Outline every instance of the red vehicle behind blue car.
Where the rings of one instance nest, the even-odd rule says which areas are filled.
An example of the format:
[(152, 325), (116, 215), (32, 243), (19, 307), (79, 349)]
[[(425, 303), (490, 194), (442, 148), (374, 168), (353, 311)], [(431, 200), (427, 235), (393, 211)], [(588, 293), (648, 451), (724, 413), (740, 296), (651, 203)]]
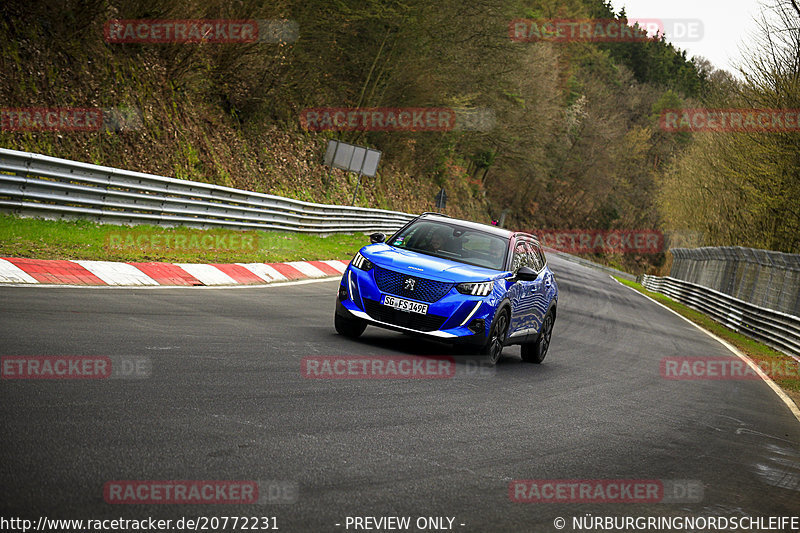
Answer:
[(523, 361), (541, 363), (547, 354), (557, 313), (558, 287), (537, 238), (532, 235), (426, 212), (411, 221), (388, 239), (381, 232), (371, 235), (372, 244), (365, 246), (357, 253), (344, 273), (339, 287), (335, 316), (335, 329), (342, 335), (353, 338), (360, 336), (368, 324), (448, 343), (463, 345), (473, 352), (483, 354), (492, 365), (500, 359), (504, 346), (520, 343)]

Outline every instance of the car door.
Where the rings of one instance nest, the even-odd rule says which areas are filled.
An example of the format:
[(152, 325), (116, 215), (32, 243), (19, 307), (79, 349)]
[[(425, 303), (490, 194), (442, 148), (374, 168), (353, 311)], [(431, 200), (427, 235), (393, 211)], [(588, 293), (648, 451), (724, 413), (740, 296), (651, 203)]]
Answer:
[(531, 300), (531, 315), (530, 319), (531, 329), (529, 333), (533, 338), (529, 340), (534, 340), (544, 319), (544, 316), (547, 312), (554, 288), (553, 285), (552, 274), (545, 267), (545, 262), (544, 255), (538, 243), (532, 242), (527, 243), (530, 253), (532, 265), (531, 268), (537, 271), (538, 277), (532, 282), (532, 288), (528, 296)]
[(557, 287), (554, 274), (552, 272), (547, 266), (546, 257), (540, 243), (534, 243), (534, 244), (542, 265), (543, 267), (543, 273), (542, 277), (548, 309), (553, 299), (557, 298)]
[[(515, 340), (528, 335), (530, 329), (534, 327), (533, 310), (535, 285), (535, 281), (526, 281), (518, 280), (511, 285), (508, 291), (511, 307), (511, 317), (509, 327), (508, 336)], [(518, 238), (514, 244), (511, 268), (515, 275), (519, 269), (525, 266), (533, 268), (531, 250), (529, 243), (525, 238)]]

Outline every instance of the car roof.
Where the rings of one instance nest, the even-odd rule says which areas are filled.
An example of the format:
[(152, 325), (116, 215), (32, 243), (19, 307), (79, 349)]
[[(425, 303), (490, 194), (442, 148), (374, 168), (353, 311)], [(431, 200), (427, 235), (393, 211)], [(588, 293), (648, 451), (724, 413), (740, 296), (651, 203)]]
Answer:
[(447, 216), (434, 214), (424, 213), (417, 218), (417, 220), (423, 219), (427, 220), (431, 220), (439, 222), (453, 224), (477, 230), (507, 238), (511, 238), (516, 232), (490, 225), (453, 218)]

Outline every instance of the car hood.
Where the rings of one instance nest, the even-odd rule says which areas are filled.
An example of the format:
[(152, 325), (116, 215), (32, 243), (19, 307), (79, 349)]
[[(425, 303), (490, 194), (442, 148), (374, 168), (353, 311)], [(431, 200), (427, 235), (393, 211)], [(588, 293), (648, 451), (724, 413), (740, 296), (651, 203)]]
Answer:
[(454, 283), (495, 280), (509, 276), (511, 273), (461, 263), (408, 250), (400, 249), (384, 244), (374, 244), (363, 247), (360, 252), (365, 257), (377, 266), (413, 275)]

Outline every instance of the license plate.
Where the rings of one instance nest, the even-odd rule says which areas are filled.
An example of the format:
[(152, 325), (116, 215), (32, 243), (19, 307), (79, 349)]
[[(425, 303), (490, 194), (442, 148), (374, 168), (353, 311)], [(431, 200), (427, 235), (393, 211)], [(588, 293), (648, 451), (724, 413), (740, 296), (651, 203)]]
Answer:
[(412, 312), (420, 314), (427, 314), (428, 306), (429, 305), (389, 296), (388, 295), (384, 297), (383, 304), (387, 306), (392, 307), (398, 310)]

